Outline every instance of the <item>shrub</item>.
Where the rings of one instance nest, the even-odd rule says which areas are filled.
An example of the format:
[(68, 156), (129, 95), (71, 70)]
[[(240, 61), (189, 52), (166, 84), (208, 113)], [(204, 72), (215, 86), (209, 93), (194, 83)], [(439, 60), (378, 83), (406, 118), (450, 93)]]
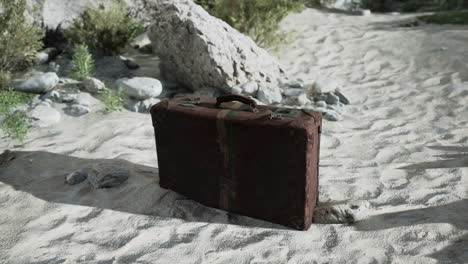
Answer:
[(427, 16), (422, 16), (418, 18), (427, 23), (442, 24), (468, 24), (468, 11), (449, 11), (445, 12), (442, 12)]
[(102, 4), (97, 8), (90, 5), (86, 6), (85, 10), (79, 16), (65, 32), (65, 37), (72, 43), (85, 43), (92, 49), (96, 49), (101, 51), (108, 55), (116, 55), (121, 53), (134, 37), (144, 31), (143, 24), (141, 21), (131, 18), (127, 15), (126, 6), (122, 0), (117, 2), (112, 2), (106, 9)]
[(28, 23), (23, 15), (26, 9), (26, 0), (0, 0), (0, 89), (5, 89), (9, 79), (9, 73), (12, 72), (25, 70), (34, 64), (37, 51), (43, 46), (41, 40), (44, 33), (40, 28), (32, 24)]
[(13, 113), (7, 113), (3, 122), (1, 126), (4, 132), (10, 137), (18, 140), (22, 143), (24, 143), (24, 138), (25, 140), (28, 130), (29, 122), (25, 114), (21, 112), (15, 112)]
[(123, 100), (122, 96), (123, 92), (121, 88), (117, 90), (107, 90), (101, 91), (98, 93), (102, 94), (102, 101), (105, 105), (106, 106), (104, 110), (105, 113), (109, 113), (115, 111), (120, 111), (123, 107)]
[(5, 114), (9, 112), (13, 108), (19, 105), (25, 104), (29, 104), (31, 102), (35, 95), (33, 94), (25, 93), (16, 91), (11, 88), (3, 90), (0, 91), (0, 114)]
[(69, 73), (72, 77), (76, 79), (81, 80), (92, 75), (94, 67), (94, 62), (91, 54), (90, 54), (87, 46), (83, 44), (75, 45), (73, 50), (72, 63)]
[(282, 43), (287, 37), (284, 32), (278, 32), (279, 28), (279, 24), (283, 18), (293, 11), (300, 11), (304, 6), (306, 0), (241, 0), (195, 0), (195, 2), (205, 8), (210, 14), (223, 20), (239, 31), (248, 35), (259, 45), (265, 47), (270, 47), (276, 44)]

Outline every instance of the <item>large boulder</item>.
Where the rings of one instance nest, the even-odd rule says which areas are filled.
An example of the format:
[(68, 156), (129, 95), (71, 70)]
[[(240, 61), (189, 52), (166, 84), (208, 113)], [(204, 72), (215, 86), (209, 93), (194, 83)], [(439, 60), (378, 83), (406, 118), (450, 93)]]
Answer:
[(162, 1), (158, 4), (154, 3), (156, 10), (153, 19), (154, 23), (150, 26), (148, 34), (153, 44), (154, 52), (161, 58), (160, 69), (165, 79), (184, 85), (193, 90), (197, 90), (205, 88), (217, 88), (230, 93), (233, 86), (251, 81), (256, 81), (260, 83), (267, 83), (277, 87), (279, 80), (286, 77), (278, 61), (265, 50), (257, 46), (252, 39), (240, 33), (221, 20), (211, 16), (201, 7), (188, 0), (179, 1)]

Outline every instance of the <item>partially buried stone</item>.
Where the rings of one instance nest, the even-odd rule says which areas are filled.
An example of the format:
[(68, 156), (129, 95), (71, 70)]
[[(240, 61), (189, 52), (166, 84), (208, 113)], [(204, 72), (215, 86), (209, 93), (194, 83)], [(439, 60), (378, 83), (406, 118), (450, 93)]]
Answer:
[(326, 103), (331, 105), (338, 104), (339, 100), (340, 101), (338, 96), (337, 96), (332, 93), (331, 93), (329, 94), (328, 94), (325, 100)]
[(130, 171), (125, 165), (124, 161), (118, 160), (111, 160), (97, 163), (91, 166), (87, 169), (89, 182), (96, 188), (105, 188), (118, 186), (124, 182), (128, 179), (130, 175)]
[(346, 105), (348, 105), (350, 103), (348, 99), (338, 90), (337, 89), (334, 93), (339, 99), (340, 102)]
[(88, 106), (78, 104), (74, 104), (70, 106), (68, 110), (68, 113), (73, 116), (77, 116), (76, 117), (84, 115), (92, 111), (91, 110)]
[(73, 185), (83, 182), (88, 176), (87, 172), (85, 170), (81, 169), (82, 170), (75, 171), (71, 173), (66, 176), (66, 183)]

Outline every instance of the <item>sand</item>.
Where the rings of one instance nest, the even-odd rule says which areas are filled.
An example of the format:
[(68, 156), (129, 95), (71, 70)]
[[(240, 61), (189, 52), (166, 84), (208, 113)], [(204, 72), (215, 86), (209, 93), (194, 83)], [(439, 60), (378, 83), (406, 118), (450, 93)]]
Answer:
[[(240, 216), (228, 217), (225, 212), (203, 206), (158, 186), (157, 163), (153, 130), (149, 115), (124, 111), (105, 115), (96, 112), (76, 119), (65, 115), (58, 125), (48, 128), (34, 129), (29, 136), (26, 147), (22, 148), (1, 134), (0, 150), (9, 149), (16, 152), (17, 158), (0, 168), (0, 263), (295, 263), (468, 263), (468, 44), (468, 26), (452, 26), (424, 25), (413, 28), (399, 28), (398, 24), (412, 19), (412, 15), (375, 15), (364, 17), (307, 9), (301, 13), (290, 15), (281, 25), (286, 30), (300, 34), (293, 43), (279, 51), (280, 59), (288, 73), (297, 78), (314, 81), (320, 74), (340, 78), (343, 92), (353, 103), (345, 108), (344, 120), (337, 122), (324, 121), (320, 165), (320, 200), (344, 206), (358, 205), (353, 211), (358, 221), (352, 225), (315, 224), (307, 231), (296, 231), (262, 221)], [(71, 186), (64, 184), (64, 174), (102, 159), (122, 159), (126, 161), (133, 176), (122, 187), (109, 189), (92, 189), (88, 183)]]

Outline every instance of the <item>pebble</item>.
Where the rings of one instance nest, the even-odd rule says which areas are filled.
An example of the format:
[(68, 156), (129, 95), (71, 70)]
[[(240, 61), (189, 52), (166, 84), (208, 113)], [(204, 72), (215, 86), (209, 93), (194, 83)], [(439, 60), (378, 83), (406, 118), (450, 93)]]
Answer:
[(302, 106), (303, 106), (307, 104), (311, 103), (311, 102), (308, 97), (307, 94), (304, 93), (299, 96), (298, 96), (297, 100), (299, 105)]
[(162, 86), (161, 82), (157, 79), (145, 77), (135, 77), (133, 78), (127, 78), (119, 79), (115, 82), (119, 88), (123, 88), (125, 94), (136, 99), (140, 99), (142, 100), (147, 99), (152, 97), (156, 97), (160, 95), (162, 91)]
[(72, 104), (68, 109), (68, 113), (73, 116), (77, 116), (76, 117), (84, 115), (91, 112), (91, 109), (87, 106), (86, 106), (79, 104)]
[(280, 103), (282, 101), (282, 97), (281, 92), (279, 88), (270, 84), (263, 83), (259, 84), (259, 89), (257, 95), (258, 100), (266, 104)]
[(334, 93), (339, 99), (340, 102), (346, 105), (347, 105), (351, 102), (340, 92), (342, 91), (336, 90)]
[(293, 88), (289, 89), (287, 89), (283, 91), (283, 95), (287, 96), (288, 97), (297, 97), (301, 95), (304, 91), (303, 89)]
[(329, 77), (319, 77), (316, 81), (314, 87), (314, 92), (318, 94), (329, 93), (334, 92), (339, 86), (338, 82), (336, 79)]
[(258, 83), (254, 81), (250, 81), (250, 82), (245, 83), (241, 85), (241, 88), (245, 94), (249, 95), (253, 95), (254, 94), (258, 91), (259, 87), (259, 85)]
[(75, 171), (71, 173), (66, 176), (66, 183), (73, 185), (83, 182), (88, 176), (86, 171), (82, 169), (81, 170)]
[(92, 93), (96, 93), (98, 92), (106, 89), (106, 87), (104, 83), (98, 79), (91, 77), (86, 77), (83, 81), (83, 83), (85, 90)]
[(103, 188), (114, 187), (120, 185), (128, 179), (130, 175), (130, 171), (127, 167), (127, 163), (119, 160), (111, 160), (94, 164), (87, 169), (89, 182), (96, 188)]
[(331, 110), (327, 110), (324, 115), (324, 118), (329, 121), (338, 121), (342, 120), (342, 116), (336, 111)]
[(327, 95), (325, 101), (327, 104), (334, 105), (338, 104), (339, 102), (340, 101), (338, 96), (337, 96), (332, 93), (331, 93)]
[(327, 103), (324, 101), (318, 101), (314, 104), (318, 107), (321, 107), (326, 108), (327, 107)]

